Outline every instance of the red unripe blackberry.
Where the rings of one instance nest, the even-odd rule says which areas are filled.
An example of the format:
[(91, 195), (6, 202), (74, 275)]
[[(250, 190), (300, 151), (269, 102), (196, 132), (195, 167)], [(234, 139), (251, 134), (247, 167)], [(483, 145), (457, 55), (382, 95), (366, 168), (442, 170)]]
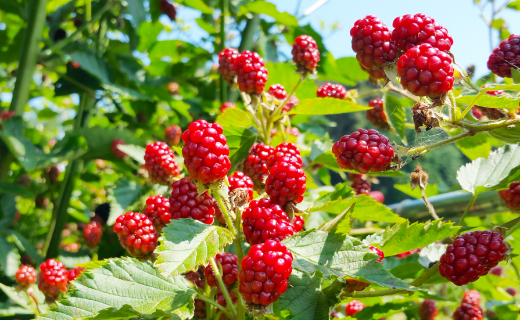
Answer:
[(273, 84), (275, 85), (271, 85), (268, 90), (268, 93), (274, 97), (279, 100), (283, 100), (287, 98), (287, 93), (283, 85), (279, 84)]
[(292, 50), (293, 60), (297, 67), (299, 72), (315, 72), (318, 63), (320, 59), (320, 54), (315, 40), (311, 36), (305, 35), (301, 35), (296, 38), (293, 44)]
[(100, 243), (102, 236), (103, 232), (102, 225), (96, 221), (92, 220), (94, 221), (91, 221), (84, 227), (83, 232), (85, 242), (90, 248), (95, 247)]
[(265, 190), (273, 203), (284, 205), (290, 201), (297, 203), (302, 202), (306, 188), (306, 176), (300, 165), (291, 161), (289, 157), (285, 157), (276, 164), (270, 168), (266, 183)]
[(380, 98), (376, 98), (369, 101), (368, 105), (374, 108), (366, 111), (366, 118), (377, 128), (384, 129), (388, 129), (389, 127), (388, 119), (383, 107), (383, 100)]
[(13, 111), (7, 111), (5, 110), (0, 113), (0, 120), (6, 120), (16, 115), (17, 114)]
[(361, 302), (356, 300), (352, 300), (346, 305), (345, 310), (345, 314), (348, 316), (353, 316), (358, 312), (365, 308), (365, 304), (364, 304)]
[(392, 33), (392, 39), (394, 42), (397, 50), (406, 51), (415, 46), (425, 43), (427, 43), (440, 50), (448, 52), (453, 44), (453, 39), (448, 33), (447, 29), (441, 26), (432, 18), (420, 13), (413, 15), (409, 14), (395, 18), (393, 25), (394, 29)]
[(371, 283), (363, 281), (352, 279), (346, 279), (346, 283), (345, 292), (350, 293), (354, 292), (355, 291), (362, 291), (366, 289), (370, 284)]
[(152, 222), (157, 232), (160, 233), (165, 226), (171, 221), (170, 206), (170, 201), (162, 195), (159, 195), (150, 197), (146, 200), (146, 206), (143, 212)]
[(502, 190), (498, 192), (500, 197), (508, 208), (515, 211), (520, 211), (520, 182), (512, 182), (506, 190)]
[(68, 271), (68, 280), (71, 281), (72, 281), (80, 277), (82, 273), (86, 268), (82, 267), (77, 267)]
[(461, 302), (462, 303), (466, 303), (470, 305), (478, 307), (480, 304), (481, 300), (481, 296), (478, 290), (470, 290), (465, 292), (464, 293)]
[[(221, 266), (222, 270), (222, 279), (224, 283), (227, 287), (233, 285), (238, 278), (238, 259), (236, 255), (227, 253), (216, 254), (215, 261), (217, 266)], [(210, 263), (209, 265), (205, 267), (204, 272), (205, 277), (208, 284), (213, 287), (218, 287), (218, 283), (217, 279), (214, 274)]]
[(352, 181), (351, 186), (357, 194), (368, 194), (371, 190), (371, 184), (368, 180), (363, 179), (360, 174), (359, 177), (355, 177), (351, 178), (349, 174), (349, 179)]
[(234, 65), (237, 59), (240, 54), (235, 48), (227, 48), (219, 53), (219, 66), (218, 70), (223, 80), (227, 82), (231, 87), (234, 83), (234, 79), (236, 75), (236, 71)]
[(299, 99), (294, 95), (292, 95), (288, 100), (284, 106), (283, 105), (282, 111), (284, 112), (288, 112), (294, 107), (299, 104)]
[(68, 272), (63, 263), (57, 261), (53, 259), (49, 259), (40, 265), (40, 271), (38, 281), (38, 287), (44, 294), (47, 298), (52, 300), (57, 299), (61, 292), (65, 292), (67, 288), (68, 280)]
[(16, 282), (20, 285), (24, 287), (26, 287), (35, 283), (37, 277), (36, 272), (34, 267), (29, 265), (21, 265), (16, 272), (15, 277)]
[(206, 318), (206, 303), (202, 300), (198, 299), (194, 299), (194, 313), (196, 317), (202, 318)]
[(418, 253), (422, 250), (420, 248), (416, 248), (418, 249), (414, 249), (403, 253), (398, 254), (398, 258), (401, 259), (409, 256), (416, 253)]
[(472, 107), (472, 112), (476, 119), (481, 120), (484, 116), (484, 115), (481, 111), (482, 108), (475, 106)]
[(516, 296), (517, 292), (517, 290), (511, 287), (508, 287), (506, 290), (506, 292), (512, 296)]
[(212, 224), (214, 219), (215, 212), (213, 199), (208, 193), (207, 191), (200, 195), (199, 194), (195, 184), (191, 182), (190, 178), (183, 178), (172, 183), (172, 189), (171, 196), (169, 200), (170, 204), (170, 213), (172, 219), (190, 218), (208, 224)]
[(114, 139), (111, 144), (111, 148), (114, 155), (119, 158), (123, 158), (126, 154), (126, 153), (120, 150), (119, 150), (118, 146), (121, 145), (125, 145), (126, 143), (121, 139)]
[(435, 318), (438, 314), (438, 309), (434, 300), (424, 300), (419, 309), (419, 317), (423, 320), (434, 320)]
[(319, 97), (323, 98), (328, 97), (340, 99), (345, 99), (346, 94), (346, 90), (342, 85), (338, 84), (329, 83), (327, 82), (319, 87), (317, 91), (317, 97)]
[(229, 184), (229, 190), (230, 192), (236, 189), (242, 188), (247, 190), (249, 196), (249, 200), (253, 200), (253, 189), (254, 185), (252, 180), (251, 178), (240, 171), (236, 171), (228, 178)]
[(235, 62), (235, 71), (237, 75), (237, 81), (240, 91), (249, 94), (261, 94), (263, 91), (268, 78), (268, 72), (264, 65), (264, 60), (256, 52), (244, 51), (238, 57)]
[(255, 188), (260, 189), (268, 175), (269, 169), (268, 165), (267, 165), (269, 157), (274, 153), (274, 148), (270, 146), (260, 143), (254, 143), (250, 151), (248, 156), (245, 160), (243, 166), (243, 170), (245, 174), (251, 178), (255, 186)]
[(344, 136), (332, 146), (332, 150), (340, 167), (344, 169), (357, 171), (361, 173), (384, 171), (391, 162), (394, 155), (394, 150), (387, 137), (381, 134), (377, 130), (371, 129), (359, 129), (351, 134)]
[(380, 257), (377, 260), (377, 262), (382, 262), (384, 258), (384, 254), (383, 251), (378, 248), (373, 246), (369, 246), (370, 250), (374, 253), (378, 255)]
[(174, 6), (166, 0), (161, 0), (159, 3), (160, 8), (161, 12), (168, 16), (171, 19), (169, 20), (175, 21), (176, 19), (176, 10)]
[(489, 273), (500, 277), (503, 271), (503, 267), (501, 266), (497, 266), (499, 267), (496, 267), (492, 269), (491, 269)]
[(221, 105), (220, 110), (221, 114), (222, 113), (227, 109), (231, 108), (235, 108), (236, 106), (237, 105), (233, 102), (225, 102)]
[(267, 240), (265, 243), (252, 246), (246, 257), (242, 261), (241, 265), (242, 269), (239, 276), (239, 290), (246, 301), (250, 303), (268, 305), (278, 300), (279, 296), (287, 291), (288, 279), (292, 271), (293, 254), (282, 243), (271, 240)]
[(113, 227), (113, 229), (117, 234), (121, 244), (124, 248), (128, 250), (131, 255), (135, 257), (144, 257), (154, 252), (157, 245), (158, 235), (150, 219), (142, 213), (129, 212), (118, 217)]
[(181, 127), (175, 124), (174, 125), (168, 126), (165, 130), (165, 142), (170, 146), (175, 146), (179, 144), (181, 139), (182, 131)]
[(371, 197), (377, 202), (382, 203), (384, 203), (384, 194), (382, 192), (378, 191), (371, 191), (367, 194)]
[(360, 65), (367, 70), (379, 70), (385, 62), (393, 60), (396, 54), (396, 50), (394, 44), (391, 40), (391, 34), (386, 25), (379, 20), (376, 16), (370, 15), (356, 21), (353, 27), (350, 31), (350, 35), (352, 36), (352, 48), (356, 53), (356, 57)]
[(286, 214), (280, 205), (274, 203), (268, 198), (264, 198), (259, 200), (254, 200), (250, 202), (248, 207), (242, 212), (243, 229), (244, 235), (247, 242), (252, 245), (262, 243), (268, 240), (272, 240), (281, 241), (286, 238), (291, 236), (296, 233), (295, 227), (290, 222)]
[(502, 236), (498, 233), (487, 230), (485, 231), (478, 231), (468, 232), (458, 236), (452, 244), (448, 246), (445, 254), (441, 257), (440, 262), (439, 271), (441, 275), (450, 281), (459, 286), (476, 281), (479, 277), (488, 273), (491, 268), (495, 267), (498, 263), (504, 259), (507, 248)]
[(480, 307), (474, 306), (471, 305), (466, 303), (462, 303), (461, 306), (458, 307), (453, 314), (453, 320), (482, 320), (483, 316), (482, 311)]
[(204, 288), (205, 286), (205, 282), (201, 277), (200, 273), (203, 273), (203, 267), (199, 267), (198, 271), (191, 271), (186, 273), (185, 275), (187, 280), (193, 283), (200, 288)]
[(213, 123), (209, 123), (204, 120), (198, 120), (191, 123), (186, 131), (182, 134), (182, 139), (185, 143), (182, 151), (184, 159), (184, 163), (191, 177), (204, 184), (214, 182), (226, 176), (231, 166), (229, 158), (229, 149), (226, 138), (223, 134), (223, 129), (219, 124)]
[(296, 215), (293, 220), (293, 224), (295, 229), (296, 234), (297, 233), (303, 230), (303, 229), (305, 222), (304, 218), (305, 217)]
[(520, 63), (520, 35), (512, 34), (509, 38), (502, 41), (497, 48), (494, 49), (489, 58), (487, 64), (489, 70), (495, 74), (501, 77), (512, 77), (511, 68), (515, 69), (519, 69)]
[(445, 52), (433, 47), (428, 44), (421, 44), (410, 49), (398, 59), (397, 70), (400, 77), (402, 86), (416, 96), (428, 96), (433, 98), (438, 97), (452, 89), (454, 81), (454, 69), (452, 65), (452, 59), (450, 55)]
[(174, 95), (179, 94), (179, 89), (180, 87), (178, 83), (174, 82), (170, 82), (168, 85), (168, 90), (170, 94), (170, 95)]
[(293, 143), (283, 142), (276, 147), (273, 152), (269, 157), (267, 163), (268, 167), (271, 167), (277, 164), (282, 160), (292, 162), (290, 163), (296, 164), (300, 166), (302, 165), (302, 160), (300, 152), (297, 146)]
[(169, 148), (167, 144), (162, 142), (155, 142), (146, 146), (144, 159), (145, 161), (144, 167), (147, 171), (152, 182), (162, 184), (168, 184), (171, 178), (179, 175), (180, 171), (175, 161), (174, 153)]

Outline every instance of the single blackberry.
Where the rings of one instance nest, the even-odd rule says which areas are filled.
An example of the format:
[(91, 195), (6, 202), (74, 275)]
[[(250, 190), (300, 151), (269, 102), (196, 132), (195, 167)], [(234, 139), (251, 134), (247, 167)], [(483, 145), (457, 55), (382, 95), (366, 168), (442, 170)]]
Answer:
[(340, 99), (345, 99), (346, 95), (346, 88), (339, 84), (328, 83), (328, 82), (319, 87), (317, 91), (317, 97), (323, 98), (328, 97)]
[(395, 18), (393, 25), (394, 29), (392, 33), (392, 39), (394, 42), (397, 49), (405, 52), (411, 48), (420, 44), (427, 43), (436, 48), (442, 51), (448, 52), (453, 44), (453, 39), (448, 33), (447, 29), (441, 26), (432, 18), (420, 13), (413, 15), (409, 14)]
[(257, 190), (263, 189), (263, 185), (267, 177), (269, 172), (269, 168), (267, 163), (269, 158), (274, 152), (274, 148), (268, 145), (260, 143), (254, 143), (250, 151), (248, 157), (244, 161), (243, 165), (243, 169), (244, 173), (252, 179), (254, 185)]
[(236, 74), (236, 70), (234, 65), (236, 62), (240, 54), (237, 49), (231, 48), (227, 48), (219, 53), (219, 65), (218, 70), (222, 77), (224, 81), (226, 81), (231, 87), (234, 83), (234, 81)]
[(170, 222), (171, 218), (170, 209), (170, 203), (168, 199), (161, 195), (149, 197), (146, 201), (146, 206), (143, 212), (152, 222), (157, 232), (161, 233), (163, 227)]
[(26, 287), (36, 283), (37, 275), (34, 267), (29, 265), (21, 265), (18, 269), (15, 274), (15, 279), (18, 284), (24, 287)]
[(514, 182), (510, 183), (508, 189), (502, 190), (498, 192), (500, 197), (508, 208), (514, 211), (520, 211), (520, 182)]
[(388, 129), (389, 127), (388, 119), (383, 106), (383, 100), (380, 98), (376, 98), (369, 101), (368, 105), (374, 108), (366, 111), (366, 117), (376, 128), (381, 129)]
[(181, 127), (175, 124), (174, 125), (168, 126), (165, 130), (165, 142), (170, 146), (175, 146), (179, 144), (181, 139), (182, 131)]
[(234, 64), (237, 77), (237, 81), (240, 91), (249, 94), (261, 94), (263, 91), (268, 78), (268, 72), (264, 65), (264, 60), (256, 52), (244, 51), (239, 55)]
[(512, 76), (511, 69), (520, 69), (520, 35), (512, 34), (506, 39), (501, 42), (498, 47), (494, 49), (489, 58), (487, 64), (489, 70), (495, 74), (501, 77), (506, 77), (511, 78)]
[(135, 257), (145, 257), (153, 253), (157, 245), (158, 235), (150, 219), (144, 214), (132, 212), (129, 212), (118, 217), (112, 229), (117, 233), (120, 242), (123, 247), (128, 250), (131, 255)]
[[(220, 254), (216, 254), (215, 261), (218, 267), (222, 268), (222, 272), (221, 276), (224, 283), (228, 287), (234, 284), (238, 278), (238, 259), (236, 255), (227, 253)], [(209, 265), (205, 267), (204, 272), (205, 277), (208, 284), (213, 287), (218, 287), (218, 282), (214, 274), (210, 263)]]
[(315, 40), (311, 36), (305, 35), (301, 35), (296, 38), (293, 44), (292, 50), (293, 60), (297, 67), (297, 71), (301, 73), (305, 73), (307, 72), (314, 73), (316, 69), (318, 63), (320, 59), (320, 54)]
[(172, 189), (171, 196), (169, 200), (170, 204), (170, 214), (172, 219), (189, 218), (208, 224), (212, 224), (214, 219), (215, 212), (213, 199), (208, 193), (207, 191), (199, 195), (196, 185), (188, 178), (183, 178), (172, 183)]
[(160, 142), (156, 142), (146, 146), (144, 159), (145, 161), (144, 167), (147, 171), (152, 182), (162, 184), (169, 184), (171, 178), (179, 175), (180, 171), (175, 161), (175, 156), (166, 143)]

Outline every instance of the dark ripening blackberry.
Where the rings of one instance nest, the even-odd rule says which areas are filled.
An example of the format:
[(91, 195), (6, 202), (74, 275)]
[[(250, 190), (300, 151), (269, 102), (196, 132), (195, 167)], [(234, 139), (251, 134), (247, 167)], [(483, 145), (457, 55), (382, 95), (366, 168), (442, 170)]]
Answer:
[(172, 219), (190, 218), (208, 224), (213, 224), (215, 212), (214, 203), (212, 198), (207, 191), (199, 195), (196, 185), (188, 178), (183, 178), (172, 183), (172, 189), (171, 196), (169, 200), (170, 204), (170, 213)]
[(391, 41), (391, 34), (386, 25), (379, 20), (376, 16), (369, 15), (364, 18), (356, 21), (353, 27), (350, 31), (350, 35), (352, 36), (352, 48), (356, 54), (356, 58), (361, 66), (366, 70), (380, 70), (385, 62), (393, 60), (396, 55), (396, 50), (393, 41)]
[(292, 53), (293, 57), (293, 61), (297, 67), (297, 72), (304, 73), (308, 72), (313, 73), (315, 72), (318, 63), (320, 59), (320, 54), (315, 40), (311, 36), (305, 35), (301, 35), (296, 38), (293, 44)]
[(420, 44), (427, 43), (436, 48), (442, 51), (448, 52), (453, 44), (453, 39), (448, 33), (447, 29), (441, 26), (432, 18), (420, 13), (413, 15), (409, 14), (395, 18), (393, 25), (394, 29), (392, 33), (392, 39), (394, 42), (397, 49), (405, 52), (411, 48)]
[(458, 307), (453, 314), (453, 320), (482, 320), (483, 316), (481, 308), (477, 306), (473, 306), (469, 304), (465, 303), (463, 303)]
[(94, 220), (92, 220), (87, 224), (83, 230), (84, 239), (87, 245), (92, 248), (96, 247), (100, 242), (102, 237), (103, 232), (102, 225), (98, 222)]
[(500, 197), (508, 208), (514, 211), (520, 211), (520, 182), (513, 182), (509, 185), (508, 189), (502, 190), (498, 192)]
[(489, 58), (487, 64), (489, 70), (495, 74), (501, 77), (512, 77), (511, 69), (520, 69), (520, 35), (512, 34), (506, 39), (501, 42), (498, 47), (494, 49)]
[(502, 260), (505, 259), (505, 254), (507, 250), (506, 244), (504, 243), (503, 236), (496, 232), (486, 230), (484, 231), (478, 231), (468, 232), (458, 236), (452, 244), (448, 246), (446, 252), (440, 259), (439, 271), (441, 275), (456, 285), (460, 286), (475, 281), (481, 276), (485, 275)]
[(175, 21), (176, 19), (176, 10), (174, 6), (169, 1), (165, 0), (161, 0), (159, 3), (159, 6), (162, 13), (163, 13), (170, 18), (171, 21)]
[(424, 300), (419, 309), (419, 316), (421, 320), (434, 320), (435, 318), (438, 314), (438, 309), (434, 300)]
[(332, 146), (332, 151), (336, 158), (338, 164), (341, 168), (349, 170), (354, 170), (361, 173), (384, 171), (391, 162), (394, 155), (394, 150), (387, 137), (381, 134), (377, 130), (369, 129), (359, 129), (351, 134), (344, 136)]
[[(228, 253), (223, 253), (221, 254), (217, 254), (215, 258), (216, 263), (222, 270), (221, 276), (224, 283), (228, 287), (234, 284), (238, 277), (238, 259), (236, 255)], [(218, 281), (215, 276), (212, 268), (210, 263), (209, 265), (205, 267), (204, 272), (205, 277), (208, 284), (213, 287), (218, 287)]]
[(182, 131), (182, 130), (179, 125), (173, 124), (175, 125), (168, 126), (165, 130), (165, 142), (170, 146), (175, 146), (179, 144), (181, 139)]
[(433, 47), (428, 44), (421, 44), (410, 49), (403, 55), (399, 58), (397, 66), (398, 75), (401, 77), (401, 82), (402, 86), (416, 96), (428, 96), (432, 98), (440, 97), (442, 94), (451, 90), (454, 82), (454, 70), (451, 56), (445, 52)]
[(246, 257), (243, 259), (241, 264), (242, 270), (239, 275), (239, 290), (246, 302), (257, 304), (268, 305), (278, 300), (280, 294), (286, 293), (289, 277), (292, 271), (292, 265), (293, 257), (291, 252), (282, 243), (271, 240), (267, 240), (265, 243), (252, 246)]
[(209, 123), (204, 120), (198, 120), (191, 123), (186, 131), (182, 134), (182, 139), (185, 143), (182, 152), (184, 159), (184, 163), (191, 177), (204, 184), (208, 183), (212, 183), (226, 176), (231, 166), (229, 158), (229, 149), (226, 138), (223, 134), (223, 129), (219, 124), (213, 123)]

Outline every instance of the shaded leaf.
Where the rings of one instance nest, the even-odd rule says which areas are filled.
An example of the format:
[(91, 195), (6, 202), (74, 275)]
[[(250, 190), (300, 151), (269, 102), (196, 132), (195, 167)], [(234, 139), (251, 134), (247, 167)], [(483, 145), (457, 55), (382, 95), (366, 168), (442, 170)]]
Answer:
[(0, 182), (0, 193), (4, 193), (8, 194), (17, 195), (27, 198), (35, 197), (34, 196), (34, 195), (31, 191), (24, 187), (16, 183), (4, 182)]
[(312, 276), (318, 271), (322, 273), (325, 280), (335, 276), (341, 278), (347, 277), (356, 278), (360, 277), (368, 281), (375, 283), (380, 286), (391, 288), (398, 288), (410, 290), (415, 290), (415, 288), (390, 274), (377, 260), (378, 256), (371, 251), (368, 246), (363, 244), (359, 239), (341, 235), (336, 233), (327, 233), (314, 229), (302, 232), (282, 241), (292, 253), (294, 257), (293, 264), (293, 268)]
[(113, 225), (117, 217), (125, 213), (127, 208), (134, 203), (143, 195), (145, 191), (144, 187), (137, 183), (124, 178), (118, 180), (113, 188), (111, 188), (108, 198), (110, 201), (110, 213), (109, 218), (107, 222), (108, 225)]
[(229, 108), (222, 113), (217, 116), (216, 122), (224, 128), (228, 126), (249, 127), (253, 125), (253, 121), (250, 117), (249, 113), (237, 107), (233, 108)]
[(174, 220), (163, 229), (164, 234), (160, 239), (160, 244), (155, 251), (158, 256), (154, 266), (158, 268), (160, 272), (163, 276), (178, 275), (190, 271), (196, 271), (199, 265), (207, 265), (210, 258), (219, 253), (223, 252), (224, 248), (232, 242), (233, 236), (229, 230), (221, 227), (205, 224), (196, 220), (190, 219)]
[(6, 238), (0, 236), (0, 268), (3, 272), (4, 275), (10, 278), (14, 279), (15, 274), (17, 270), (20, 265), (20, 255), (14, 249), (12, 245), (8, 242)]
[(243, 159), (248, 155), (250, 150), (252, 146), (256, 140), (256, 135), (250, 130), (246, 128), (229, 125), (222, 128), (224, 129), (223, 133), (226, 137), (229, 148), (229, 157), (231, 161), (232, 165), (236, 165), (242, 162)]
[(389, 121), (392, 127), (398, 134), (402, 141), (406, 143), (405, 128), (406, 116), (404, 108), (399, 99), (387, 93), (384, 97), (384, 104), (386, 112), (388, 116)]
[[(113, 154), (111, 147), (113, 140), (117, 139), (121, 139), (128, 145), (144, 145), (144, 140), (136, 137), (134, 133), (129, 130), (125, 130), (113, 128), (96, 127), (82, 128), (77, 132), (86, 139), (88, 147), (88, 152), (81, 157), (84, 159), (98, 159), (115, 160), (119, 159)], [(143, 161), (142, 157), (141, 160), (135, 160), (138, 161)]]

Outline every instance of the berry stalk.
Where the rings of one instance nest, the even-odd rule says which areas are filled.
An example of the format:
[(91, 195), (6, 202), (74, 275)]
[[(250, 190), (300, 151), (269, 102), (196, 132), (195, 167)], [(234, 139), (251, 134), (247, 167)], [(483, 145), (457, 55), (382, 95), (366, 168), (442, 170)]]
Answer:
[(211, 299), (200, 293), (197, 294), (197, 299), (203, 300), (205, 302), (212, 305), (216, 308), (220, 310), (224, 313), (225, 313), (231, 320), (232, 316), (228, 310), (222, 306), (212, 299)]
[(294, 95), (298, 88), (305, 79), (306, 76), (301, 76), (295, 86), (293, 87), (291, 91), (288, 95), (284, 102), (277, 107), (272, 114), (272, 115), (268, 121), (268, 125), (272, 125), (273, 122), (278, 120), (280, 117), (281, 112), (286, 104), (293, 95)]
[(448, 95), (450, 102), (450, 118), (452, 122), (455, 122), (458, 116), (458, 110), (455, 97), (452, 90), (450, 90), (448, 94)]
[(477, 196), (476, 192), (472, 197), (465, 210), (461, 218), (461, 219), (458, 224), (459, 226), (463, 226), (463, 223), (465, 218), (469, 212), (471, 208), (476, 200)]
[(210, 258), (210, 263), (213, 270), (213, 272), (218, 282), (220, 288), (223, 294), (227, 304), (227, 308), (225, 309), (231, 310), (230, 311), (232, 315), (232, 319), (237, 313), (233, 304), (233, 302), (230, 296), (226, 286), (222, 279), (222, 276), (220, 268), (217, 265), (213, 257)]
[(461, 116), (454, 122), (458, 122), (462, 120), (469, 112), (476, 103), (486, 92), (486, 90), (482, 89), (481, 89), (477, 95), (473, 100), (466, 108), (462, 113)]
[(212, 193), (213, 197), (217, 200), (217, 203), (225, 219), (227, 225), (230, 230), (235, 238), (237, 234), (237, 232), (231, 219), (228, 211), (227, 208), (224, 203), (222, 197), (218, 191), (213, 189), (212, 188)]

